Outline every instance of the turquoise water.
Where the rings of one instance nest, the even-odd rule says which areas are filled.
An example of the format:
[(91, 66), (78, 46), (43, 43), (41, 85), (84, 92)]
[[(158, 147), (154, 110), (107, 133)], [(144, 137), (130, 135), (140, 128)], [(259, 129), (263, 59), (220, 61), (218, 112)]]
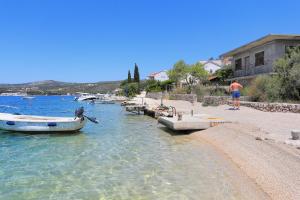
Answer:
[(50, 134), (32, 135), (0, 131), (0, 199), (240, 199), (244, 197), (242, 186), (237, 186), (232, 179), (229, 165), (207, 144), (193, 141), (187, 136), (178, 136), (170, 134), (156, 124), (155, 120), (146, 116), (138, 116), (127, 114), (118, 104), (112, 105), (92, 105), (72, 101), (73, 97), (49, 97), (45, 96), (30, 100), (23, 100), (19, 97), (0, 97), (0, 112), (18, 112), (24, 114), (30, 114), (56, 116), (73, 116), (75, 108), (81, 105), (85, 107), (88, 115), (97, 117), (100, 121), (98, 125), (89, 123), (77, 134), (62, 135), (56, 134)]

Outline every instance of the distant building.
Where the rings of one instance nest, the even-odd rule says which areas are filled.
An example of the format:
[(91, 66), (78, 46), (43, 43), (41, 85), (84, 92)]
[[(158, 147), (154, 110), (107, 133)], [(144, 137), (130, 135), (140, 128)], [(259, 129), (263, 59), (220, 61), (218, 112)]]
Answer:
[(205, 70), (210, 73), (212, 74), (213, 73), (219, 69), (223, 66), (222, 60), (216, 60), (210, 59), (206, 61), (204, 60), (198, 62), (202, 64), (203, 64)]
[(244, 80), (251, 79), (260, 74), (269, 74), (273, 72), (273, 65), (276, 60), (284, 56), (288, 49), (298, 47), (300, 46), (300, 35), (270, 35), (272, 34), (266, 36), (242, 46), (225, 53), (220, 56), (222, 60), (232, 60), (233, 67), (234, 73), (234, 79), (240, 79)]
[(163, 70), (163, 71), (152, 73), (148, 76), (149, 81), (150, 80), (163, 81), (169, 80), (169, 78), (166, 70)]
[[(188, 86), (188, 81), (191, 82), (189, 80), (193, 78), (193, 76), (189, 74), (187, 74), (187, 77), (181, 80), (180, 80), (179, 84), (180, 88), (182, 88)], [(199, 82), (199, 80), (195, 80), (193, 84), (193, 85), (197, 85)]]

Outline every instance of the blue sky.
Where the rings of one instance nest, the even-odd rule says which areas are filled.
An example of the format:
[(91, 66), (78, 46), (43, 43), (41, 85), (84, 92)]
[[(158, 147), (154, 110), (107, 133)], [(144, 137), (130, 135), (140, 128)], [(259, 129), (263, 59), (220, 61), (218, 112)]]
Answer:
[(0, 83), (18, 83), (41, 80), (54, 80), (74, 82), (91, 82), (126, 79), (128, 69), (133, 70), (134, 62), (138, 64), (142, 78), (154, 71), (171, 68), (174, 63), (180, 59), (184, 59), (188, 63), (193, 63), (199, 60), (216, 57), (227, 51), (270, 33), (300, 34), (300, 1), (294, 0), (274, 1), (254, 0), (250, 1), (216, 0), (205, 1), (195, 0), (105, 0), (0, 0)]

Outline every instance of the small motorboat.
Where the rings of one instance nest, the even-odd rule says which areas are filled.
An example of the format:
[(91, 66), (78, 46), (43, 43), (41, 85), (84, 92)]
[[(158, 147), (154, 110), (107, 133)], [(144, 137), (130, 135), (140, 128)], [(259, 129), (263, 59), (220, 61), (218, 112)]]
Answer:
[(99, 122), (94, 118), (88, 117), (84, 115), (84, 111), (83, 106), (75, 111), (75, 117), (52, 117), (44, 116), (24, 115), (16, 114), (0, 113), (0, 129), (11, 131), (26, 132), (36, 132), (34, 133), (43, 132), (74, 132), (78, 131), (83, 128), (87, 121), (89, 120), (95, 123)]
[(98, 99), (99, 98), (95, 95), (87, 93), (77, 93), (81, 95), (76, 97), (75, 96), (74, 101), (85, 101)]
[(22, 99), (26, 100), (30, 100), (36, 98), (32, 96), (23, 96)]

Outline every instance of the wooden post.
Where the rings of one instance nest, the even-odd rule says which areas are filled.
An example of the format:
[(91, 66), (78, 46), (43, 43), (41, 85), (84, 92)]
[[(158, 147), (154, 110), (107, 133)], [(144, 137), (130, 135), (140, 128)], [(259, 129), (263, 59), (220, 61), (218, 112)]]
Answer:
[(300, 138), (300, 130), (292, 130), (291, 133), (293, 141), (294, 140), (299, 140)]
[(182, 119), (182, 113), (178, 113), (178, 121), (181, 121)]

